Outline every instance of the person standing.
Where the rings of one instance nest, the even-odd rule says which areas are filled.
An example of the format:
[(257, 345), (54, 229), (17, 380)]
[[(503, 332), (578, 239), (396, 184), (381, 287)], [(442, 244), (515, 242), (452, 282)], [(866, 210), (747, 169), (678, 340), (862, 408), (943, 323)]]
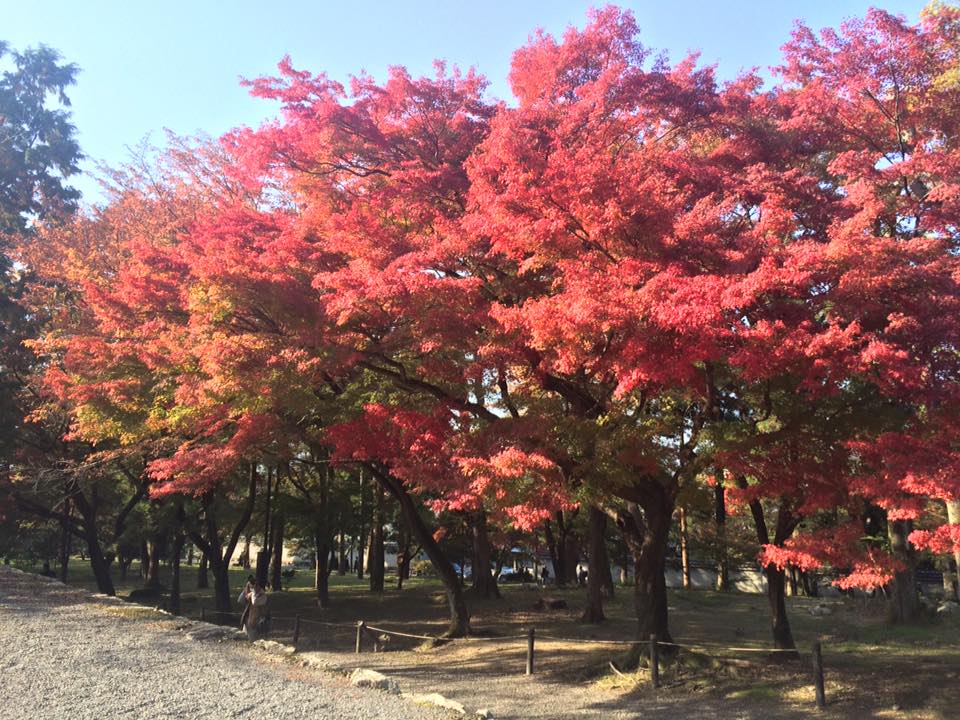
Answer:
[(256, 584), (256, 580), (253, 575), (249, 575), (246, 583), (238, 596), (238, 603), (243, 608), (240, 621), (240, 629), (244, 629), (246, 621), (250, 608), (250, 596)]

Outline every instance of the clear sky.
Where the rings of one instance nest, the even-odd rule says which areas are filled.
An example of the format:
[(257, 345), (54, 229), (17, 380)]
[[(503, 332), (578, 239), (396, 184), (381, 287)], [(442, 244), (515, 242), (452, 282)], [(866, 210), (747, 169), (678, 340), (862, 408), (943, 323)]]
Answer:
[[(70, 94), (80, 142), (90, 160), (83, 167), (92, 171), (92, 159), (116, 165), (126, 158), (126, 149), (148, 136), (161, 143), (164, 127), (182, 135), (202, 131), (215, 136), (236, 125), (256, 124), (277, 111), (270, 103), (249, 97), (237, 80), (272, 73), (280, 57), (289, 53), (295, 66), (342, 79), (363, 69), (381, 78), (389, 65), (405, 65), (413, 74), (430, 73), (432, 60), (439, 57), (464, 68), (474, 66), (491, 81), (491, 94), (508, 100), (507, 75), (511, 53), (538, 27), (557, 35), (571, 24), (582, 26), (588, 8), (603, 2), (587, 0), (291, 0), (0, 0), (0, 38), (18, 49), (43, 43), (54, 47), (83, 70)], [(719, 63), (721, 77), (733, 77), (742, 68), (773, 66), (796, 18), (815, 28), (833, 26), (875, 4), (915, 21), (926, 0), (802, 0), (623, 0), (617, 4), (632, 9), (642, 29), (642, 41), (651, 48), (665, 49), (673, 60), (697, 48), (706, 63)], [(90, 177), (79, 177), (73, 182), (91, 201), (97, 199), (97, 186)]]

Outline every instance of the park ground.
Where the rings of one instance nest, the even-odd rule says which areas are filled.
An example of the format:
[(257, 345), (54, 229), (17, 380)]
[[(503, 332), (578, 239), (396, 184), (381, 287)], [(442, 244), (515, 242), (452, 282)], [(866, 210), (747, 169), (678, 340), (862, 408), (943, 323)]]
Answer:
[[(378, 669), (396, 679), (406, 692), (440, 692), (470, 708), (488, 707), (497, 718), (587, 718), (678, 717), (797, 718), (809, 716), (935, 720), (955, 717), (960, 701), (960, 616), (939, 615), (914, 626), (887, 626), (881, 602), (864, 598), (788, 598), (790, 619), (800, 653), (798, 660), (776, 661), (760, 650), (771, 647), (765, 596), (704, 591), (671, 591), (671, 626), (675, 641), (698, 648), (682, 651), (663, 671), (663, 688), (653, 690), (646, 669), (620, 675), (610, 667), (622, 662), (627, 647), (597, 640), (626, 641), (635, 635), (630, 588), (617, 588), (617, 596), (606, 605), (607, 622), (596, 626), (579, 622), (584, 590), (504, 585), (502, 600), (482, 600), (468, 596), (476, 637), (435, 646), (415, 639), (392, 636), (386, 651), (374, 654), (369, 641), (359, 658), (354, 652), (356, 622), (417, 635), (437, 635), (445, 628), (446, 603), (437, 580), (413, 577), (400, 592), (390, 588), (378, 597), (353, 575), (331, 575), (331, 607), (322, 609), (316, 606), (310, 571), (299, 571), (285, 591), (271, 594), (270, 607), (275, 619), (271, 638), (290, 643), (295, 615), (302, 617), (298, 650), (333, 668), (347, 670), (360, 666)], [(183, 570), (184, 615), (212, 618), (210, 591), (197, 591), (194, 567)], [(810, 648), (819, 637), (823, 645), (828, 708), (815, 711)], [(524, 676), (526, 640), (518, 637), (533, 625), (537, 634), (535, 675)], [(79, 561), (71, 566), (71, 583), (94, 590), (94, 583)], [(565, 600), (568, 609), (545, 611), (534, 608), (541, 596)], [(126, 583), (117, 583), (122, 598), (140, 583), (135, 566)], [(230, 581), (238, 589), (246, 572), (237, 568)]]

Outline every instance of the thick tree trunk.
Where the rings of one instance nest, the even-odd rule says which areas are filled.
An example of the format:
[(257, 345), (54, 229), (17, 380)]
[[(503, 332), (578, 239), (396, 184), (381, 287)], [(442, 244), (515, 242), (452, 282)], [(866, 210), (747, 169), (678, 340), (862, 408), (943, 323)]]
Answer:
[(615, 519), (626, 543), (633, 554), (635, 569), (634, 604), (637, 621), (638, 641), (646, 641), (653, 635), (662, 642), (673, 642), (669, 630), (666, 584), (664, 575), (666, 551), (673, 511), (673, 496), (664, 488), (654, 483), (645, 485), (643, 512), (637, 502), (628, 502), (626, 511), (617, 513)]
[(229, 564), (220, 559), (216, 560), (211, 559), (210, 564), (210, 569), (213, 575), (215, 608), (218, 612), (225, 613), (231, 612), (232, 608), (232, 602), (229, 580)]
[(322, 608), (326, 608), (330, 606), (329, 583), (330, 566), (329, 562), (330, 556), (330, 549), (328, 544), (325, 539), (321, 538), (320, 534), (316, 534), (314, 539), (315, 543), (316, 564), (315, 573), (315, 588), (318, 605)]
[(111, 596), (115, 596), (116, 592), (110, 573), (110, 569), (102, 550), (95, 526), (87, 528), (86, 543), (91, 567), (99, 592)]
[(408, 526), (416, 536), (438, 574), (444, 586), (448, 601), (450, 616), (450, 624), (444, 635), (448, 637), (463, 637), (470, 633), (469, 614), (459, 579), (452, 565), (443, 553), (433, 534), (420, 516), (412, 499), (400, 481), (379, 468), (371, 467), (376, 477), (399, 503)]
[(893, 623), (907, 623), (917, 621), (921, 610), (917, 590), (913, 552), (907, 539), (911, 529), (909, 521), (896, 520), (898, 521), (888, 521), (887, 525), (892, 555), (903, 564), (903, 569), (895, 573), (894, 577), (889, 586), (888, 620)]
[(209, 586), (208, 571), (208, 560), (206, 555), (201, 553), (201, 555), (198, 567), (197, 582), (197, 589), (207, 589)]
[(654, 635), (662, 642), (672, 642), (668, 625), (668, 608), (665, 577), (665, 558), (672, 512), (666, 509), (664, 513), (645, 513), (645, 523), (639, 553), (635, 554), (636, 576), (634, 602), (638, 623), (638, 638), (642, 640)]
[(729, 576), (729, 568), (726, 531), (725, 489), (722, 480), (722, 472), (718, 472), (717, 482), (714, 488), (715, 512), (715, 518), (717, 538), (716, 555), (716, 565), (717, 576), (716, 589), (722, 592), (730, 589)]
[(371, 533), (368, 552), (369, 552), (368, 562), (369, 584), (371, 592), (378, 593), (384, 592), (385, 586), (385, 560), (384, 537), (384, 488), (378, 483), (374, 491), (374, 502), (371, 520)]
[(265, 548), (258, 551), (256, 558), (255, 576), (259, 584), (263, 587), (267, 587), (269, 583), (270, 550)]
[(599, 623), (605, 620), (603, 609), (603, 593), (605, 577), (609, 577), (610, 570), (606, 552), (605, 533), (607, 517), (598, 507), (590, 506), (589, 511), (589, 559), (587, 583), (587, 604), (581, 619), (585, 622), (592, 623)]
[(771, 564), (764, 567), (764, 571), (767, 581), (767, 595), (771, 613), (771, 626), (775, 649), (795, 649), (795, 645), (787, 614), (785, 600), (785, 572)]
[(686, 590), (691, 588), (690, 567), (688, 549), (688, 534), (686, 513), (684, 508), (680, 507), (678, 511), (681, 558), (682, 588)]
[(150, 547), (149, 560), (147, 573), (145, 581), (145, 586), (149, 588), (158, 588), (161, 586), (160, 569), (160, 562), (166, 548), (166, 538), (164, 534), (158, 534), (153, 537)]
[(483, 598), (497, 598), (501, 597), (496, 581), (491, 571), (492, 554), (487, 529), (487, 517), (485, 511), (481, 509), (472, 515), (470, 519), (473, 551), (472, 588), (476, 595)]
[(282, 560), (284, 536), (284, 523), (282, 514), (278, 513), (274, 520), (273, 537), (273, 555), (271, 567), (271, 588), (276, 591), (282, 590)]

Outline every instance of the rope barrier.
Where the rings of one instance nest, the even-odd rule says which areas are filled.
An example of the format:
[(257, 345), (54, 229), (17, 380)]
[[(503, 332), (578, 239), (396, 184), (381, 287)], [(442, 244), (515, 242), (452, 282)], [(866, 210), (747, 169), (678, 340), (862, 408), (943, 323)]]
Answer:
[[(718, 651), (754, 653), (798, 653), (797, 649), (784, 649), (745, 647), (735, 647), (707, 644), (691, 644), (661, 641), (656, 642), (660, 646), (707, 652)], [(626, 640), (564, 637), (547, 634), (538, 634), (537, 639), (559, 642), (605, 645), (633, 646), (648, 641), (640, 640)], [(365, 629), (393, 636), (424, 640), (437, 640), (437, 636), (423, 635), (392, 630), (376, 626), (367, 625)], [(499, 642), (527, 639), (527, 634), (485, 637), (473, 636), (455, 639), (460, 641)], [(300, 617), (300, 623), (354, 630), (357, 625), (353, 623), (335, 623)], [(210, 610), (206, 614), (220, 616), (239, 617), (240, 613)], [(280, 615), (270, 615), (272, 621), (296, 621), (295, 617)]]
[(432, 636), (419, 635), (388, 630), (383, 628), (367, 625), (366, 629), (373, 631), (395, 636), (426, 640), (435, 640), (439, 638)]
[[(354, 630), (357, 626), (355, 624), (333, 623), (305, 618), (301, 617), (300, 622), (305, 623), (330, 627), (334, 627)], [(285, 619), (294, 619), (292, 618), (286, 617)]]
[[(797, 649), (778, 649), (768, 648), (734, 647), (704, 644), (692, 645), (673, 642), (657, 641), (657, 645), (684, 649), (704, 651), (716, 651), (770, 653), (797, 653)], [(561, 637), (538, 633), (537, 638), (562, 642), (592, 644), (619, 645), (635, 645), (649, 642), (644, 640), (623, 640)]]
[(646, 641), (634, 640), (629, 641), (617, 640), (592, 639), (588, 638), (567, 638), (538, 633), (536, 638), (562, 642), (583, 643), (587, 644), (624, 645), (634, 645)]
[(687, 649), (706, 651), (711, 651), (715, 650), (735, 652), (778, 653), (799, 653), (797, 649), (756, 648), (746, 647), (732, 647), (717, 645), (690, 645), (670, 642), (658, 641), (657, 644), (661, 646), (668, 646)]

